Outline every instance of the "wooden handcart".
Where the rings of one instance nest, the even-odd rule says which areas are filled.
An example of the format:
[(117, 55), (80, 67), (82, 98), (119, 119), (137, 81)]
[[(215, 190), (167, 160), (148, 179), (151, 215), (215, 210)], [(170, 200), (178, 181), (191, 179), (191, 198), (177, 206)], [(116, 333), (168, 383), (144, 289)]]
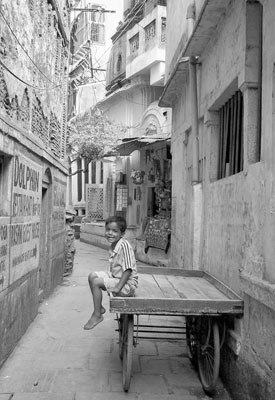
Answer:
[(139, 316), (145, 315), (168, 316), (185, 316), (185, 327), (166, 327), (166, 333), (172, 333), (174, 337), (181, 333), (185, 334), (190, 358), (193, 364), (197, 366), (200, 379), (205, 392), (210, 395), (214, 394), (219, 374), (220, 360), (220, 349), (223, 344), (226, 330), (225, 321), (229, 316), (241, 316), (243, 312), (243, 301), (236, 293), (209, 274), (202, 271), (187, 270), (158, 267), (140, 267), (139, 272), (139, 287), (134, 297), (118, 297), (110, 296), (110, 311), (117, 314), (119, 338), (119, 355), (122, 360), (123, 370), (123, 385), (124, 391), (129, 391), (132, 369), (133, 347), (142, 336), (142, 332), (150, 332), (154, 334), (153, 338), (157, 339), (156, 334), (163, 331), (162, 326), (139, 325)]

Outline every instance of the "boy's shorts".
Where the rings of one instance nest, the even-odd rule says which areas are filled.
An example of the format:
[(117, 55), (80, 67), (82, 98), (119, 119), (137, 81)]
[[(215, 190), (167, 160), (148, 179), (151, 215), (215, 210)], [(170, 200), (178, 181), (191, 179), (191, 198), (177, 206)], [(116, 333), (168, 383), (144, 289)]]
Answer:
[[(112, 292), (112, 289), (118, 284), (120, 280), (119, 278), (115, 278), (109, 275), (107, 272), (103, 271), (96, 271), (95, 274), (99, 277), (103, 279), (105, 287), (108, 293)], [(117, 296), (133, 296), (135, 292), (135, 288), (131, 286), (126, 282), (126, 283), (122, 288), (120, 292), (115, 295)]]

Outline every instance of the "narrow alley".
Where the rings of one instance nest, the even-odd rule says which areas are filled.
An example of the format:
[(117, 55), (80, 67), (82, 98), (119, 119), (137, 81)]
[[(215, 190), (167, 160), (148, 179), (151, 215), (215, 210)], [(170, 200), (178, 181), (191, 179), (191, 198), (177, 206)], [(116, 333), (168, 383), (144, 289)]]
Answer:
[[(196, 372), (194, 371), (188, 358), (185, 342), (174, 342), (146, 340), (140, 341), (134, 351), (133, 374), (129, 393), (124, 393), (122, 386), (122, 377), (121, 364), (118, 353), (118, 334), (115, 330), (117, 326), (114, 314), (108, 313), (108, 296), (104, 296), (104, 305), (107, 310), (104, 321), (93, 330), (84, 332), (83, 326), (90, 315), (92, 308), (92, 301), (87, 282), (87, 274), (93, 270), (104, 269), (107, 262), (108, 251), (76, 240), (76, 256), (73, 274), (65, 279), (50, 297), (40, 304), (38, 315), (0, 371), (0, 400), (116, 400), (124, 398), (131, 400), (205, 400), (209, 398), (203, 391)], [(216, 400), (231, 400), (219, 381)]]

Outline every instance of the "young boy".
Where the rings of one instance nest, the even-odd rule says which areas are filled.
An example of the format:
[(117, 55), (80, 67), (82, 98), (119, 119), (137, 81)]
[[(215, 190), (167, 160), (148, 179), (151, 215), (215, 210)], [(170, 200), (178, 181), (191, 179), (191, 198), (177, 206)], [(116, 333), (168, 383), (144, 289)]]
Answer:
[(94, 311), (91, 317), (84, 326), (84, 330), (92, 329), (98, 324), (103, 321), (103, 315), (106, 311), (102, 304), (102, 290), (107, 291), (108, 293), (112, 292), (116, 296), (133, 296), (138, 284), (138, 280), (135, 256), (132, 248), (128, 241), (123, 238), (127, 225), (125, 219), (119, 216), (108, 217), (105, 223), (105, 236), (107, 240), (111, 245), (110, 250), (109, 267), (108, 272), (100, 271), (89, 274), (88, 280), (93, 297), (94, 307)]

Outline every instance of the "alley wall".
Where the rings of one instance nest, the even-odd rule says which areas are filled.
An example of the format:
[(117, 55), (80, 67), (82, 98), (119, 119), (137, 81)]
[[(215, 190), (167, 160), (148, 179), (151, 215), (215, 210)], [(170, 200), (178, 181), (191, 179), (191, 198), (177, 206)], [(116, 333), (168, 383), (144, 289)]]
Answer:
[(1, 2), (0, 15), (1, 56), (0, 61), (0, 280), (0, 365), (5, 361), (37, 313), (39, 301), (48, 296), (61, 281), (63, 276), (64, 250), (64, 223), (65, 217), (67, 164), (65, 155), (66, 137), (67, 85), (66, 81), (68, 53), (67, 48), (69, 28), (67, 11), (65, 1), (11, 1), (5, 0)]
[[(194, 26), (199, 22), (209, 36), (207, 46), (198, 44), (203, 37), (198, 35), (190, 41), (186, 51), (187, 37), (181, 27), (182, 46), (173, 44), (176, 34), (175, 9), (168, 6), (168, 24), (171, 16), (175, 29), (168, 30), (167, 48), (171, 42), (174, 47), (167, 61), (167, 77), (176, 68), (177, 52), (183, 56), (194, 55), (193, 48), (197, 51), (196, 75), (197, 79), (199, 142), (199, 172), (202, 185), (200, 259), (200, 268), (210, 273), (241, 295), (245, 302), (244, 318), (231, 321), (229, 339), (224, 349), (221, 375), (236, 399), (273, 399), (275, 395), (274, 356), (275, 350), (274, 323), (275, 319), (274, 286), (275, 281), (274, 262), (274, 165), (274, 65), (275, 61), (274, 28), (271, 21), (275, 16), (274, 2), (227, 1), (223, 0), (216, 9), (215, 2), (201, 2), (201, 8), (196, 7)], [(171, 262), (175, 266), (194, 270), (194, 227), (197, 222), (194, 218), (194, 195), (192, 177), (193, 162), (192, 153), (194, 140), (192, 128), (192, 111), (190, 99), (190, 78), (187, 67), (187, 73), (182, 77), (181, 86), (172, 104), (173, 115), (172, 140), (173, 169), (172, 236)], [(219, 177), (219, 150), (222, 145), (220, 134), (220, 109), (238, 92), (243, 102), (243, 164), (239, 172)], [(260, 132), (260, 143), (256, 140)], [(262, 34), (262, 43), (258, 39)]]

